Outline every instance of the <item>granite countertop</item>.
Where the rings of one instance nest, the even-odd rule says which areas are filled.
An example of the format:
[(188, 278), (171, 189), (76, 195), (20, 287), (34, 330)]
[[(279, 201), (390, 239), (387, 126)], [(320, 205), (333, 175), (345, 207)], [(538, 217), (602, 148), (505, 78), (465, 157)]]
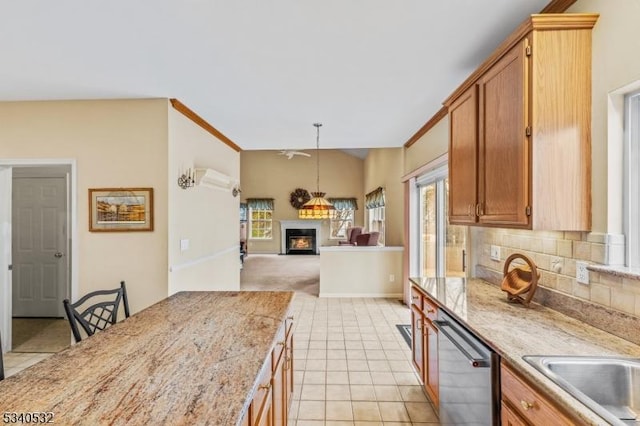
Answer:
[(447, 311), (463, 323), (497, 352), (506, 361), (525, 377), (546, 393), (549, 398), (587, 424), (596, 425), (609, 425), (606, 421), (562, 389), (521, 358), (524, 355), (574, 355), (640, 357), (640, 346), (632, 343), (538, 304), (532, 303), (530, 308), (507, 302), (506, 293), (502, 292), (499, 287), (478, 279), (448, 278), (411, 278), (411, 282), (422, 289)]
[(63, 424), (196, 424), (236, 425), (240, 423), (258, 385), (257, 380), (263, 368), (271, 368), (270, 355), (278, 331), (286, 317), (294, 292), (180, 292), (19, 373), (0, 382), (0, 412), (53, 412), (53, 422)]

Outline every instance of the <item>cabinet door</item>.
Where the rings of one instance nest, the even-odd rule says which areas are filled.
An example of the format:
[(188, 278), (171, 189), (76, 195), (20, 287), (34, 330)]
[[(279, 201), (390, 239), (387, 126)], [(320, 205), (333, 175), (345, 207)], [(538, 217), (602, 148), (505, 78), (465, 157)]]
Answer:
[(286, 416), (288, 406), (286, 400), (286, 386), (287, 380), (285, 366), (286, 351), (276, 349), (274, 352), (274, 361), (276, 356), (278, 356), (273, 369), (272, 404), (272, 410), (273, 426), (287, 426)]
[(425, 340), (423, 334), (423, 326), (425, 319), (421, 310), (412, 304), (411, 309), (412, 327), (411, 331), (412, 335), (412, 362), (420, 378), (424, 384), (425, 375), (424, 356), (425, 346), (424, 348)]
[(501, 404), (501, 426), (527, 426), (527, 424), (518, 414), (511, 410), (509, 406), (503, 401)]
[(267, 369), (260, 379), (258, 389), (257, 389), (252, 402), (250, 410), (251, 416), (251, 423), (254, 425), (272, 425), (272, 392), (271, 369)]
[(478, 133), (477, 122), (477, 89), (475, 84), (449, 107), (450, 142), (449, 151), (449, 222), (456, 224), (468, 224), (477, 222), (476, 210), (477, 196)]
[(439, 401), (438, 349), (438, 331), (428, 319), (425, 324), (426, 357), (425, 376), (424, 386), (427, 393), (436, 407), (438, 407)]
[(286, 416), (285, 420), (288, 420), (288, 415), (290, 407), (292, 402), (294, 377), (293, 343), (293, 331), (289, 329), (286, 341), (285, 354), (285, 363), (284, 367), (285, 371), (285, 410)]
[(478, 195), (480, 223), (526, 227), (529, 223), (526, 211), (530, 197), (530, 158), (527, 132), (529, 107), (529, 100), (527, 95), (529, 66), (525, 52), (526, 40), (517, 45), (492, 67), (479, 81), (479, 164)]

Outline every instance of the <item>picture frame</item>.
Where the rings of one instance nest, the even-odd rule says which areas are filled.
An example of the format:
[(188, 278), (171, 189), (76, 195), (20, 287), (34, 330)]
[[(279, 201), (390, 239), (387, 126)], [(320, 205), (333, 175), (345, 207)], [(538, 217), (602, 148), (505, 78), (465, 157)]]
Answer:
[(146, 232), (153, 231), (153, 188), (90, 188), (88, 192), (89, 196), (89, 232)]

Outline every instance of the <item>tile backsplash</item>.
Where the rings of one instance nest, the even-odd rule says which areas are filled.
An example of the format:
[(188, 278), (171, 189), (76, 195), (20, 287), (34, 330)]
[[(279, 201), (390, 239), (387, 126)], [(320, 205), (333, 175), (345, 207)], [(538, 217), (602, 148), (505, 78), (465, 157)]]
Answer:
[[(505, 259), (515, 252), (526, 255), (534, 261), (540, 272), (539, 285), (599, 305), (640, 318), (640, 280), (618, 276), (604, 272), (589, 271), (589, 285), (576, 282), (576, 261), (583, 261), (592, 264), (615, 266), (624, 264), (624, 236), (620, 235), (581, 232), (539, 231), (516, 230), (492, 228), (471, 227), (471, 235), (476, 255), (476, 265), (480, 268), (502, 275)], [(490, 245), (496, 245), (501, 248), (499, 262), (490, 258)]]

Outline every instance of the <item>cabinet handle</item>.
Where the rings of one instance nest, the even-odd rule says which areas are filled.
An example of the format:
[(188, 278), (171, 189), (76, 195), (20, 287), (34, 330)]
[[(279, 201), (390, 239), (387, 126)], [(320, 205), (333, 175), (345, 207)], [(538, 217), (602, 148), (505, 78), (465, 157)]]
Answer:
[(427, 308), (426, 312), (430, 314), (437, 312), (433, 309)]
[(267, 383), (269, 384), (259, 385), (258, 389), (263, 390), (269, 390), (271, 387), (271, 383)]
[(285, 370), (289, 370), (290, 368), (291, 357), (287, 356), (285, 359), (285, 363), (284, 368)]
[(477, 204), (476, 205), (475, 211), (476, 215), (476, 216), (480, 217), (481, 216), (480, 209), (480, 203), (479, 203)]
[(276, 343), (278, 344), (277, 345), (285, 346), (283, 345), (285, 345), (285, 341), (281, 341)]
[(520, 403), (522, 407), (525, 411), (527, 411), (535, 406), (534, 405), (533, 403), (526, 402), (528, 401), (521, 400)]
[(289, 316), (288, 315), (287, 320), (289, 320), (293, 321), (294, 320), (294, 316)]
[(420, 317), (416, 322), (416, 331), (422, 333), (422, 327), (423, 329), (422, 320)]
[(473, 205), (469, 204), (468, 205), (468, 216), (472, 216), (471, 211), (471, 206)]

